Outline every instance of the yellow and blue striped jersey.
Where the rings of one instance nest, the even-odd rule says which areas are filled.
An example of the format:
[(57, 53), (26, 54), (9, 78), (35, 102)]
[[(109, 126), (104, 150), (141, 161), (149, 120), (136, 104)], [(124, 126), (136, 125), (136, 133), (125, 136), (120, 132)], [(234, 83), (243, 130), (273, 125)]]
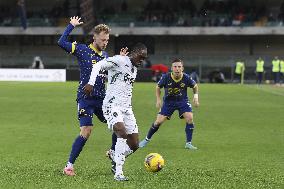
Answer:
[(89, 81), (92, 70), (92, 65), (98, 62), (103, 59), (108, 57), (108, 54), (104, 51), (98, 51), (93, 45), (93, 44), (88, 45), (84, 44), (78, 44), (74, 42), (73, 43), (68, 41), (68, 37), (74, 28), (74, 26), (70, 24), (69, 24), (64, 32), (60, 38), (58, 42), (58, 45), (62, 48), (69, 53), (70, 53), (77, 57), (78, 62), (80, 70), (80, 79), (77, 94), (77, 99), (84, 98), (92, 98), (99, 99), (103, 100), (105, 96), (105, 84), (106, 74), (104, 70), (101, 70), (99, 75), (94, 86), (94, 90), (92, 96), (90, 97), (86, 96), (83, 90), (83, 88), (88, 82)]

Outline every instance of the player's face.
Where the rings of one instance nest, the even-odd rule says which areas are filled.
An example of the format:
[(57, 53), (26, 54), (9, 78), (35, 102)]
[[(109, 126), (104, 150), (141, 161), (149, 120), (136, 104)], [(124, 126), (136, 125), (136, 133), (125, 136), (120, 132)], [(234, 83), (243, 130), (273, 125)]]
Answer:
[(93, 38), (94, 40), (93, 45), (100, 51), (105, 50), (107, 46), (109, 39), (109, 34), (105, 33), (106, 32), (102, 32), (98, 34), (94, 34), (94, 38)]
[(139, 67), (140, 67), (143, 62), (147, 57), (147, 50), (143, 50), (139, 52), (133, 54), (132, 62), (134, 63), (134, 66)]
[(172, 71), (175, 77), (180, 77), (181, 76), (184, 69), (183, 64), (180, 62), (175, 62), (173, 63), (172, 64)]

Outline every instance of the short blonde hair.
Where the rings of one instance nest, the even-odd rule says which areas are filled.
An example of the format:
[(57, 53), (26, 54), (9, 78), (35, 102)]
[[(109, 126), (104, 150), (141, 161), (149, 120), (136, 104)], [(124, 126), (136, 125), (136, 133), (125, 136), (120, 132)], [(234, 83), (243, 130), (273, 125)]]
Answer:
[(98, 34), (97, 35), (101, 33), (102, 32), (107, 33), (105, 34), (109, 34), (111, 30), (110, 29), (108, 25), (104, 24), (100, 24), (96, 26), (95, 26), (94, 30), (94, 34)]

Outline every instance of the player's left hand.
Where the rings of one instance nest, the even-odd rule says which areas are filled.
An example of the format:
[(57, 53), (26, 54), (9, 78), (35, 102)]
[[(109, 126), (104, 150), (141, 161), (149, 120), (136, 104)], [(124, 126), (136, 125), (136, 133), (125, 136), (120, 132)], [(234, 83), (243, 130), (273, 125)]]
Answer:
[(199, 107), (199, 103), (198, 98), (193, 98), (193, 103), (195, 107)]
[(84, 23), (82, 22), (80, 17), (76, 16), (74, 16), (70, 18), (70, 24), (71, 24), (75, 27), (80, 25)]
[(89, 84), (86, 84), (83, 88), (85, 94), (89, 96), (91, 96), (93, 91), (93, 86)]
[(125, 48), (121, 48), (120, 53), (121, 56), (127, 56), (129, 52), (128, 53), (128, 48), (126, 46)]

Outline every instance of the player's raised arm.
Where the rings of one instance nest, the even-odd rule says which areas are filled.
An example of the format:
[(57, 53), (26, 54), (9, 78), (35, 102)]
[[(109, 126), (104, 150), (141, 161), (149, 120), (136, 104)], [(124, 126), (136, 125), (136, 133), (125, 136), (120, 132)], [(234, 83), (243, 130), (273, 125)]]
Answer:
[(199, 106), (198, 93), (198, 85), (197, 84), (192, 88), (193, 90), (193, 95), (194, 93), (193, 100), (194, 106), (197, 107)]
[(75, 16), (70, 18), (70, 23), (65, 30), (58, 41), (58, 45), (66, 51), (70, 53), (73, 53), (75, 50), (75, 44), (77, 43), (72, 43), (68, 41), (68, 37), (69, 35), (76, 26), (83, 24), (83, 22), (81, 22), (81, 18), (77, 16), (76, 18)]

